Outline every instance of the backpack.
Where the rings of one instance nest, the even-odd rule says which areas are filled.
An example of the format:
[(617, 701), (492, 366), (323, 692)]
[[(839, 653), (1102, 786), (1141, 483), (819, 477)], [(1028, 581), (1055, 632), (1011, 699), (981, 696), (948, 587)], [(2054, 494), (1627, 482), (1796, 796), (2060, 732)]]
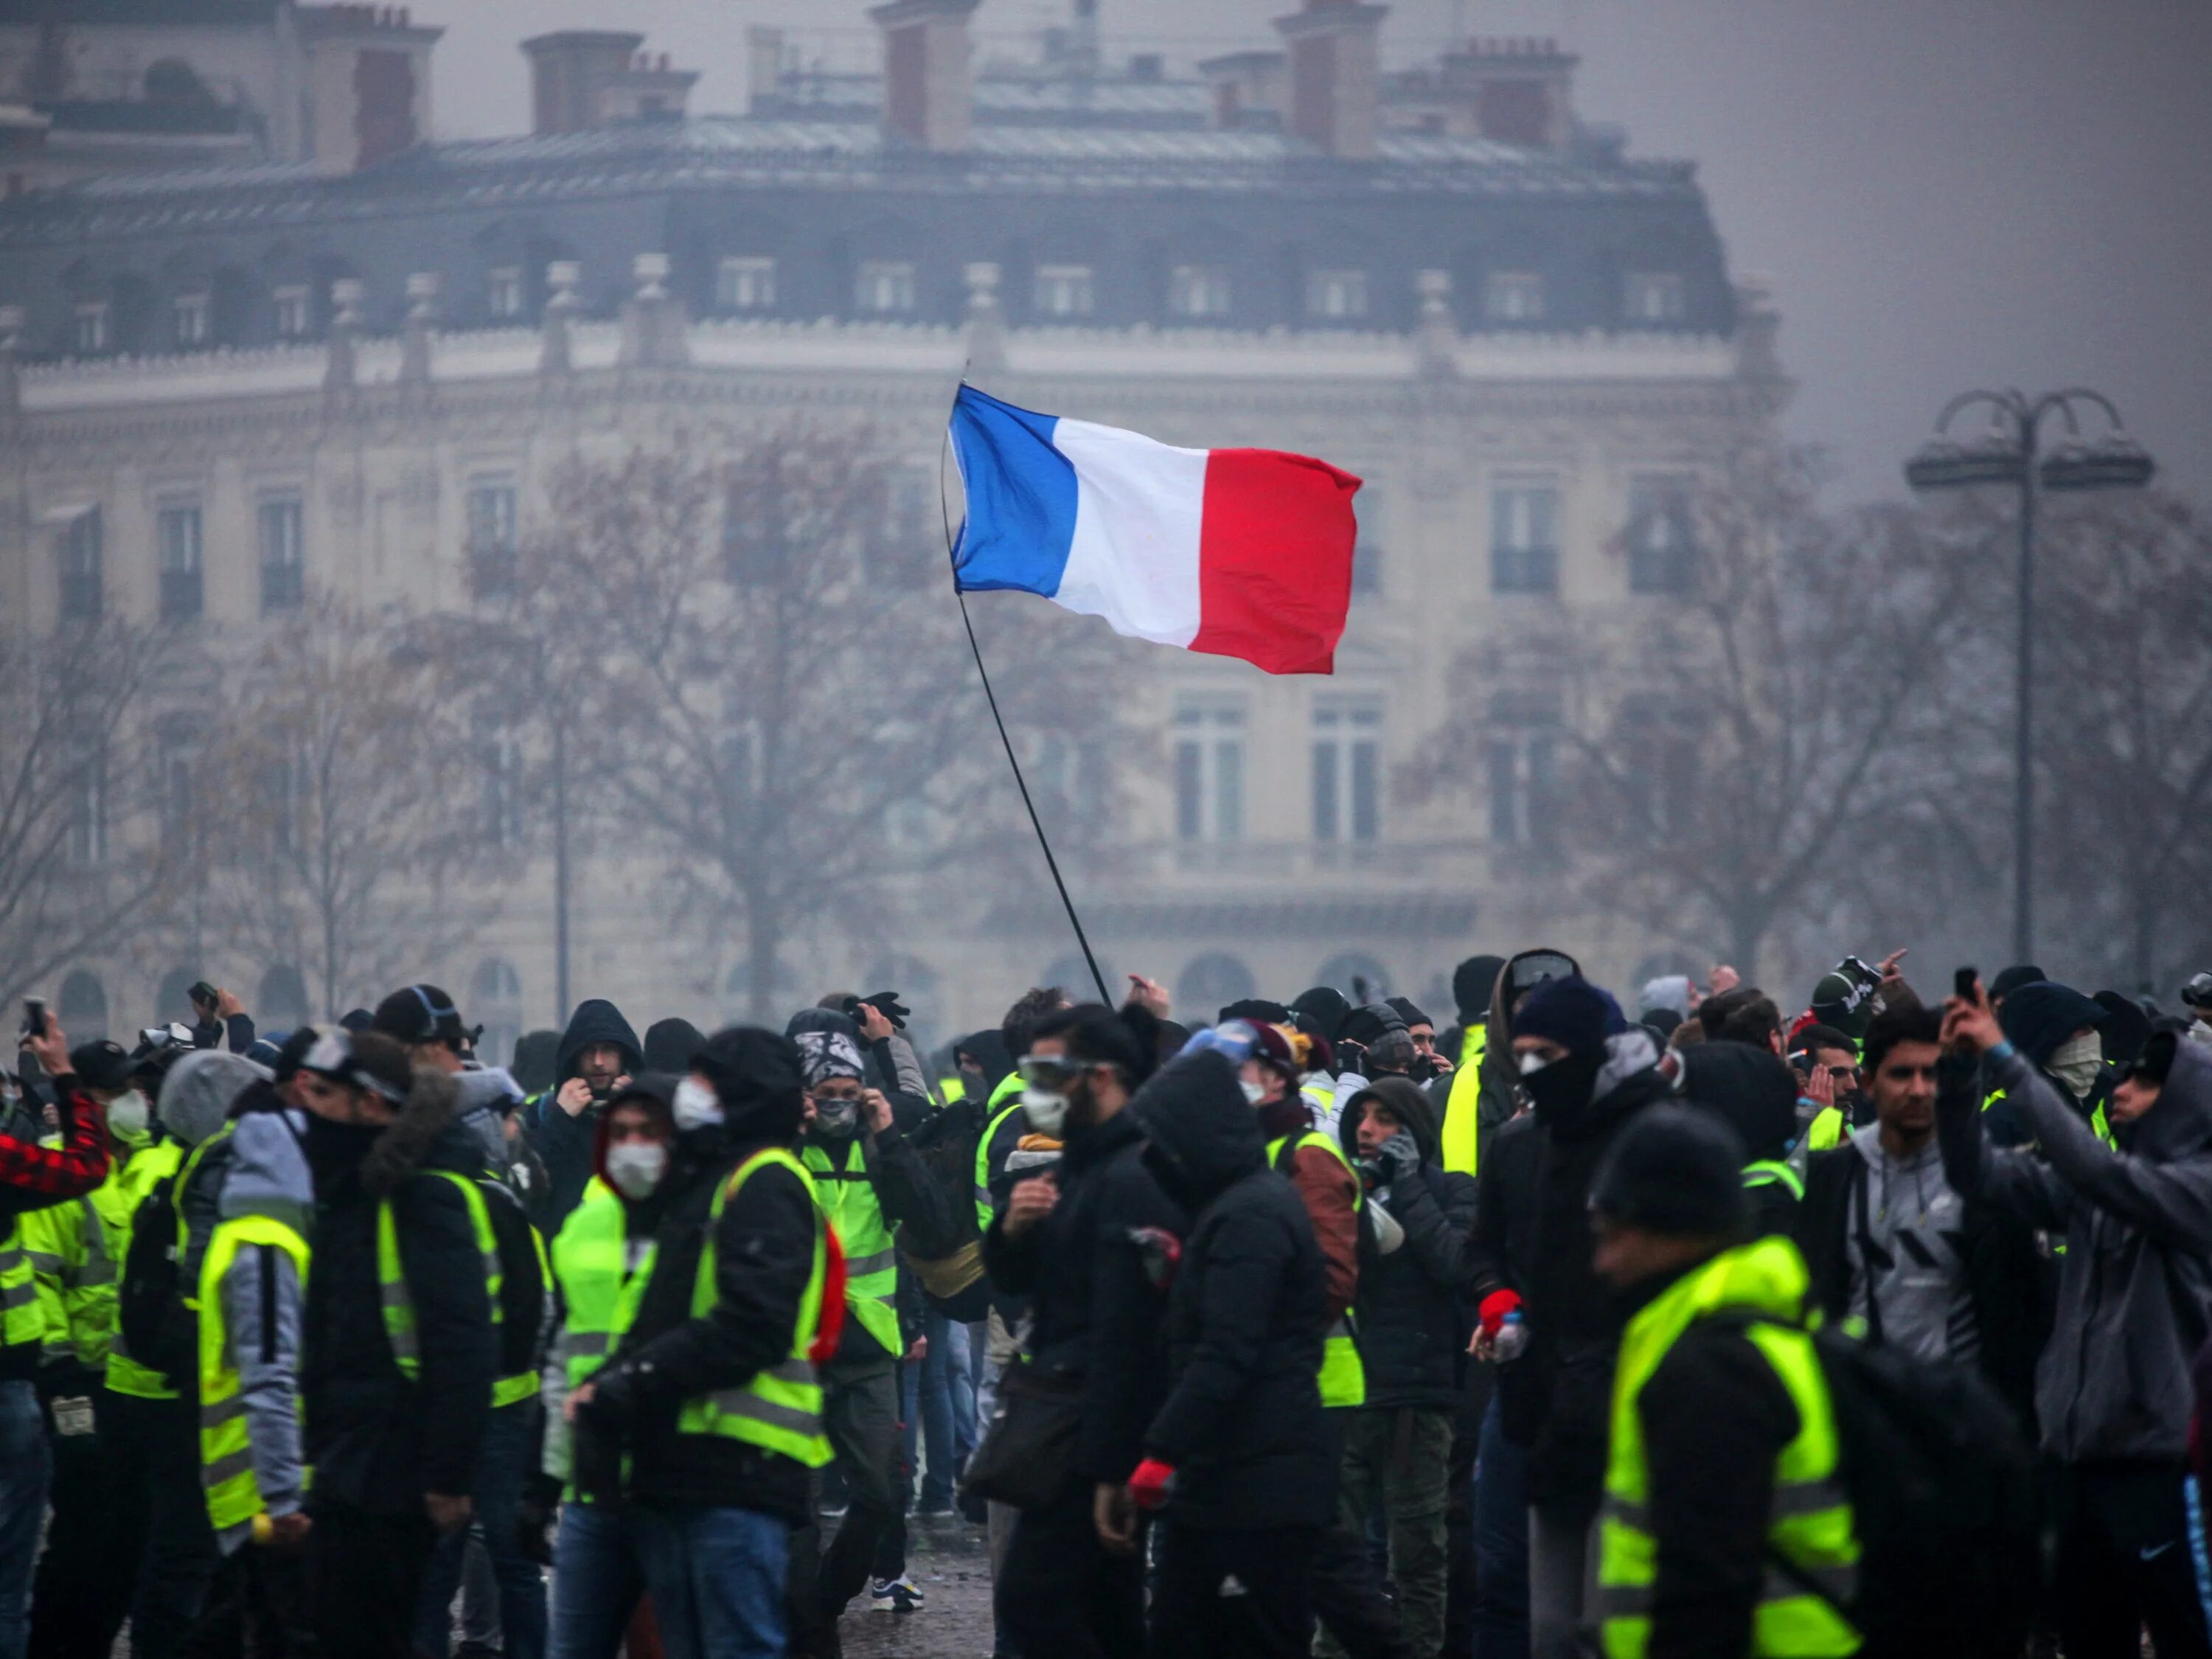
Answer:
[[(1844, 1485), (1851, 1503), (1861, 1553), (1856, 1601), (1842, 1610), (1865, 1638), (1863, 1659), (1942, 1654), (1952, 1659), (2017, 1655), (2024, 1650), (2039, 1583), (2039, 1540), (2033, 1453), (2006, 1403), (1973, 1368), (1920, 1359), (1896, 1347), (1861, 1340), (1831, 1326), (1814, 1333), (1814, 1343), (1834, 1404)], [(1813, 1583), (1778, 1556), (1771, 1559), (1778, 1573), (1809, 1591)]]
[(117, 1320), (130, 1356), (142, 1365), (161, 1373), (168, 1388), (179, 1389), (197, 1372), (196, 1343), (185, 1340), (188, 1315), (184, 1306), (177, 1240), (179, 1232), (176, 1193), (182, 1172), (159, 1182), (142, 1200), (133, 1214), (129, 1246), (118, 1288)]
[(951, 1250), (940, 1257), (921, 1260), (907, 1250), (907, 1262), (933, 1309), (954, 1322), (972, 1323), (988, 1316), (989, 1287), (981, 1263), (981, 1231), (975, 1216), (974, 1171), (981, 1130), (972, 1103), (963, 1101), (933, 1112), (908, 1138), (933, 1185), (950, 1197), (954, 1225)]

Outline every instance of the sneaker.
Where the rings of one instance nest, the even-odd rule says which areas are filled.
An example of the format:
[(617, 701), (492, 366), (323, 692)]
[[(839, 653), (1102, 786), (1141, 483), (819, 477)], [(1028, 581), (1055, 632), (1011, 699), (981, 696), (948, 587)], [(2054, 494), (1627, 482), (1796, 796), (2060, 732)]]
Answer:
[(924, 1593), (905, 1575), (896, 1580), (873, 1580), (871, 1591), (872, 1605), (878, 1610), (902, 1613), (920, 1611), (927, 1600)]

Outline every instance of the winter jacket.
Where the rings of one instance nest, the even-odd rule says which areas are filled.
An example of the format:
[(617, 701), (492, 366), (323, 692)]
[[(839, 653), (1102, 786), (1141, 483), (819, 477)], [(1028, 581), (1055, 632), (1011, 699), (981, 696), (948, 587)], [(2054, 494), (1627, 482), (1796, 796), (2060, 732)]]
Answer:
[(1009, 1240), (999, 1217), (984, 1237), (984, 1258), (994, 1283), (1031, 1301), (1034, 1322), (1027, 1345), (1041, 1376), (1084, 1382), (1083, 1421), (1075, 1471), (1085, 1482), (1124, 1482), (1142, 1456), (1144, 1431), (1166, 1395), (1166, 1358), (1162, 1335), (1167, 1298), (1149, 1274), (1139, 1230), (1154, 1228), (1179, 1239), (1188, 1231), (1188, 1214), (1166, 1194), (1144, 1159), (1145, 1139), (1133, 1114), (1126, 1109), (1102, 1125), (1071, 1136), (1056, 1176), (1060, 1197), (1054, 1209), (1022, 1238)]
[(1938, 1101), (1938, 1127), (1947, 1176), (1963, 1195), (2065, 1238), (2054, 1328), (2036, 1372), (2038, 1419), (2044, 1449), (2067, 1463), (2114, 1459), (2181, 1462), (2186, 1452), (2192, 1397), (2191, 1364), (2212, 1328), (2212, 1052), (2181, 1042), (2157, 1103), (2133, 1124), (2118, 1128), (2118, 1151), (2106, 1146), (2058, 1091), (2014, 1050), (1984, 1060), (1983, 1083), (2005, 1090), (2042, 1150), (2042, 1158), (1992, 1146), (1973, 1088), (1957, 1080), (1965, 1062), (1948, 1060)]
[(1528, 1501), (1557, 1514), (1565, 1525), (1583, 1525), (1594, 1516), (1601, 1494), (1612, 1371), (1623, 1322), (1615, 1298), (1594, 1270), (1588, 1200), (1595, 1175), (1619, 1131), (1640, 1110), (1668, 1092), (1650, 1032), (1635, 1027), (1612, 1038), (1589, 1102), (1555, 1117), (1541, 1112), (1526, 1114), (1501, 1128), (1480, 1173), (1477, 1290), (1509, 1285), (1521, 1294), (1530, 1340), (1522, 1358), (1500, 1368), (1498, 1388), (1504, 1429), (1528, 1449)]
[(1256, 1115), (1243, 1098), (1234, 1065), (1210, 1049), (1176, 1060), (1144, 1085), (1130, 1109), (1152, 1143), (1147, 1159), (1164, 1189), (1194, 1216), (1170, 1301), (1166, 1329), (1171, 1391), (1145, 1435), (1146, 1452), (1179, 1471), (1168, 1516), (1184, 1527), (1211, 1530), (1324, 1526), (1334, 1512), (1334, 1469), (1317, 1383), (1326, 1326), (1324, 1264), (1303, 1204), (1291, 1184), (1268, 1168)]
[[(383, 1515), (420, 1515), (424, 1495), (471, 1493), (498, 1359), (484, 1267), (470, 1206), (456, 1183), (434, 1171), (476, 1179), (483, 1169), (477, 1141), (456, 1122), (454, 1084), (446, 1074), (418, 1068), (408, 1099), (392, 1124), (380, 1127), (309, 1119), (304, 1142), (318, 1199), (301, 1348), (300, 1386), (314, 1479), (310, 1509), (331, 1502)], [(384, 1323), (377, 1247), (379, 1206), (391, 1201), (401, 1269), (414, 1312), (420, 1356), (419, 1375), (411, 1382), (401, 1372)]]
[(1276, 1167), (1289, 1177), (1304, 1205), (1324, 1257), (1328, 1279), (1328, 1320), (1332, 1327), (1350, 1311), (1358, 1296), (1363, 1232), (1359, 1207), (1359, 1178), (1325, 1146), (1307, 1141), (1314, 1128), (1311, 1109), (1302, 1096), (1293, 1095), (1261, 1109), (1259, 1115), (1263, 1138), (1272, 1147), (1279, 1141), (1286, 1144), (1275, 1158)]
[(1405, 1244), (1388, 1255), (1369, 1255), (1363, 1261), (1356, 1304), (1358, 1343), (1365, 1373), (1367, 1408), (1457, 1411), (1462, 1402), (1462, 1364), (1471, 1323), (1465, 1298), (1474, 1260), (1472, 1240), (1477, 1189), (1474, 1177), (1445, 1173), (1436, 1166), (1440, 1127), (1427, 1095), (1406, 1078), (1384, 1078), (1347, 1101), (1340, 1128), (1348, 1156), (1358, 1156), (1358, 1128), (1371, 1105), (1383, 1104), (1403, 1123), (1419, 1148), (1423, 1164), (1416, 1176), (1374, 1193), (1372, 1200), (1405, 1231)]
[(676, 1421), (685, 1401), (743, 1384), (792, 1357), (802, 1300), (812, 1272), (817, 1213), (805, 1182), (783, 1165), (767, 1165), (750, 1175), (714, 1224), (715, 1303), (705, 1318), (691, 1316), (696, 1278), (716, 1191), (744, 1161), (771, 1143), (741, 1122), (679, 1135), (667, 1174), (653, 1200), (659, 1211), (652, 1268), (633, 1322), (608, 1362), (592, 1379), (595, 1399), (577, 1415), (574, 1449), (575, 1480), (586, 1491), (622, 1486), (621, 1457), (629, 1455), (628, 1496), (641, 1504), (672, 1508), (742, 1508), (775, 1515), (797, 1527), (808, 1519), (808, 1471), (791, 1459), (726, 1437), (680, 1434)]
[(586, 1048), (609, 1043), (623, 1051), (626, 1071), (633, 1074), (642, 1068), (642, 1048), (632, 1026), (611, 1001), (592, 1000), (579, 1004), (560, 1040), (555, 1086), (523, 1106), (525, 1137), (545, 1168), (549, 1190), (532, 1216), (542, 1232), (551, 1235), (579, 1202), (591, 1176), (597, 1124), (605, 1107), (596, 1100), (573, 1117), (560, 1107), (556, 1099), (562, 1085), (578, 1074), (577, 1060)]
[[(70, 1073), (55, 1078), (61, 1144), (45, 1147), (34, 1139), (0, 1135), (0, 1238), (7, 1238), (19, 1228), (21, 1216), (80, 1197), (97, 1188), (108, 1174), (110, 1156), (102, 1109)], [(37, 1376), (43, 1343), (35, 1340), (0, 1346), (0, 1382), (31, 1381)]]

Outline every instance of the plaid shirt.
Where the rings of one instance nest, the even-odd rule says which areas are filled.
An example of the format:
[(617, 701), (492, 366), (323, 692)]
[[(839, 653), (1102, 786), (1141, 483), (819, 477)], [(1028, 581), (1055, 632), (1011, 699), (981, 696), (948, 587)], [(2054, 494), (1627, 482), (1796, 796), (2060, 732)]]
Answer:
[(0, 1134), (0, 1214), (16, 1213), (40, 1208), (88, 1193), (106, 1178), (110, 1163), (102, 1109), (71, 1075), (54, 1078), (64, 1142), (58, 1148)]

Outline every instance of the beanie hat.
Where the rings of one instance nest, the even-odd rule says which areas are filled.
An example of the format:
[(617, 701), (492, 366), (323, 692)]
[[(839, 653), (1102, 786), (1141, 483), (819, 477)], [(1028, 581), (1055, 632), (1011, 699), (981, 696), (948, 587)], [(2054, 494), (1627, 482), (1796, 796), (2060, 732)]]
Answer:
[(1295, 1086), (1300, 1076), (1299, 1066), (1291, 1038), (1281, 1026), (1269, 1023), (1253, 1023), (1255, 1037), (1254, 1058), (1279, 1072)]
[(2022, 984), (2008, 995), (1999, 1012), (1999, 1023), (2006, 1036), (2032, 1064), (2045, 1065), (2057, 1048), (2081, 1030), (2100, 1028), (2109, 1017), (2108, 1011), (2088, 997), (2067, 986), (2040, 980)]
[(1671, 975), (1655, 977), (1644, 982), (1638, 997), (1639, 1017), (1646, 1018), (1662, 1010), (1674, 1015), (1674, 1024), (1687, 1017), (1691, 1005), (1691, 981), (1686, 975)]
[(654, 1024), (645, 1034), (641, 1059), (644, 1070), (679, 1075), (689, 1069), (692, 1059), (704, 1042), (703, 1035), (690, 1022), (679, 1018), (666, 1018)]
[(1290, 1006), (1294, 1013), (1304, 1017), (1298, 1023), (1316, 1034), (1334, 1042), (1338, 1038), (1346, 1016), (1351, 1012), (1351, 1005), (1342, 993), (1329, 986), (1317, 986), (1301, 994)]
[(1620, 1131), (1593, 1183), (1590, 1207), (1600, 1215), (1615, 1222), (1671, 1237), (1739, 1236), (1748, 1230), (1749, 1212), (1741, 1171), (1745, 1158), (1742, 1144), (1732, 1129), (1710, 1111), (1663, 1103), (1644, 1109)]
[(2028, 963), (2005, 968), (1990, 984), (1987, 993), (1993, 1002), (2003, 1000), (2021, 987), (2029, 983), (2047, 981), (2048, 977), (2040, 968)]
[(1373, 1003), (1353, 1008), (1345, 1016), (1339, 1028), (1339, 1039), (1370, 1048), (1389, 1033), (1406, 1030), (1406, 1023), (1396, 1009), (1387, 1003)]
[(156, 1110), (161, 1123), (173, 1137), (188, 1147), (198, 1146), (220, 1129), (239, 1097), (254, 1082), (267, 1080), (268, 1073), (241, 1056), (221, 1050), (191, 1050), (171, 1066), (161, 1085)]
[(1292, 1018), (1291, 1011), (1281, 1004), (1258, 998), (1248, 998), (1227, 1005), (1220, 1010), (1217, 1023), (1226, 1023), (1231, 1020), (1241, 1019), (1255, 1024), (1284, 1025), (1290, 1024)]
[(1577, 975), (1545, 981), (1531, 992), (1513, 1018), (1513, 1037), (1538, 1037), (1559, 1043), (1571, 1053), (1588, 1054), (1602, 1048), (1608, 1036), (1625, 1029), (1626, 1022), (1612, 995)]
[(2107, 1018), (2100, 1030), (2101, 1047), (2107, 1063), (2125, 1067), (2141, 1055), (2154, 1031), (2149, 1017), (2137, 1003), (2115, 990), (2102, 990), (2092, 999), (2106, 1012)]
[(1452, 976), (1452, 992), (1458, 1012), (1466, 1019), (1481, 1019), (1487, 1016), (1498, 975), (1505, 965), (1504, 958), (1492, 955), (1476, 955), (1459, 963)]
[(410, 1045), (439, 1042), (459, 1044), (465, 1036), (461, 1016), (452, 997), (439, 987), (420, 983), (407, 986), (386, 997), (376, 1006), (368, 1030)]
[(104, 1091), (121, 1091), (127, 1086), (134, 1067), (131, 1054), (118, 1042), (104, 1039), (82, 1044), (70, 1053), (70, 1066), (81, 1083), (88, 1088)]
[(341, 1017), (339, 1025), (349, 1032), (363, 1032), (374, 1029), (374, 1016), (369, 1010), (356, 1007)]
[(1430, 1025), (1433, 1030), (1433, 1020), (1407, 997), (1391, 997), (1384, 1000), (1388, 1006), (1396, 1012), (1409, 1030), (1415, 1025)]

